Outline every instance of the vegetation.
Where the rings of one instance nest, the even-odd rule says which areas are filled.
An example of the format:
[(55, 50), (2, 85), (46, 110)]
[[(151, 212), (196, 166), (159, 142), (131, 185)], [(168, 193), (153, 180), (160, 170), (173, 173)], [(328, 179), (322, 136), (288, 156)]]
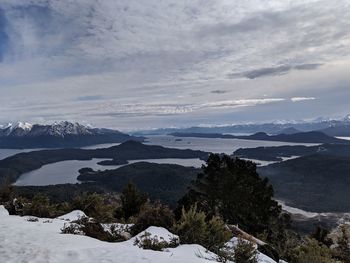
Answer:
[(350, 184), (350, 178), (348, 175), (350, 168), (350, 157), (333, 156), (322, 154), (317, 154), (306, 156), (283, 162), (270, 165), (266, 167), (260, 167), (258, 170), (261, 175), (267, 177), (273, 185), (276, 192), (276, 197), (288, 201), (288, 205), (301, 207), (308, 211), (321, 212), (347, 212), (350, 208), (349, 190)]
[(110, 191), (121, 191), (128, 182), (132, 181), (142, 192), (147, 193), (152, 200), (162, 200), (162, 202), (174, 207), (176, 203), (185, 193), (187, 187), (196, 176), (200, 170), (192, 167), (185, 167), (173, 164), (160, 164), (143, 162), (139, 162), (121, 167), (117, 169), (111, 170), (82, 173), (78, 176), (78, 180), (82, 181), (95, 182), (103, 186)]
[[(16, 187), (12, 188), (8, 183), (2, 184), (1, 200), (9, 210), (11, 214), (30, 215), (29, 220), (36, 221), (35, 216), (53, 218), (77, 209), (83, 211), (88, 216), (67, 224), (62, 229), (62, 233), (81, 234), (109, 242), (116, 242), (130, 239), (130, 234), (137, 235), (151, 226), (164, 227), (178, 235), (182, 244), (199, 244), (219, 256), (214, 259), (224, 262), (232, 261), (237, 262), (256, 263), (257, 250), (277, 260), (282, 258), (291, 263), (344, 263), (349, 262), (350, 252), (350, 227), (346, 224), (331, 232), (325, 229), (317, 228), (311, 237), (302, 238), (290, 229), (290, 216), (281, 213), (281, 209), (273, 199), (273, 190), (266, 179), (260, 178), (256, 171), (256, 167), (254, 163), (237, 159), (233, 159), (227, 156), (211, 155), (208, 160), (207, 164), (181, 200), (175, 211), (177, 216), (171, 208), (159, 201), (151, 202), (131, 181), (125, 185), (120, 195), (106, 192), (98, 193), (76, 191), (77, 195), (64, 201), (57, 202), (40, 192), (30, 198), (19, 196)], [(167, 242), (161, 238), (153, 237), (146, 232), (136, 238), (135, 244), (144, 249), (162, 250), (167, 247), (178, 246), (178, 239)], [(237, 226), (268, 244), (262, 245), (249, 235), (238, 235), (228, 224)], [(119, 229), (116, 224), (102, 224), (118, 222), (135, 224), (129, 229)], [(229, 246), (227, 242), (235, 235), (238, 239), (234, 247)], [(153, 165), (141, 164), (151, 175)], [(131, 166), (124, 170), (133, 173), (136, 166)], [(91, 173), (90, 169), (82, 172)], [(243, 237), (251, 241), (242, 240)]]
[(307, 239), (304, 244), (298, 247), (294, 250), (294, 255), (292, 256), (291, 263), (334, 263), (338, 262), (332, 257), (332, 252), (329, 248), (324, 245), (320, 244), (317, 240), (311, 239)]
[(103, 196), (95, 193), (89, 194), (84, 193), (83, 195), (77, 197), (73, 200), (72, 205), (73, 210), (79, 210), (84, 211), (87, 215), (96, 219), (102, 222), (110, 222), (114, 220), (114, 213), (116, 202), (113, 196)]
[(86, 217), (82, 217), (70, 223), (66, 223), (62, 229), (61, 230), (62, 234), (69, 234), (84, 235), (104, 241), (111, 242), (119, 242), (127, 240), (121, 235), (121, 234), (116, 231), (106, 231), (102, 225), (97, 221), (93, 219)]
[(137, 215), (140, 211), (142, 206), (147, 202), (147, 198), (146, 195), (140, 193), (136, 187), (133, 183), (129, 182), (123, 190), (120, 199), (121, 197), (121, 214), (120, 216), (127, 220), (132, 216), (133, 216)]
[(251, 242), (238, 238), (236, 246), (234, 250), (234, 259), (235, 263), (258, 263), (257, 257), (257, 253), (256, 249)]
[(206, 221), (207, 215), (203, 212), (198, 212), (196, 204), (187, 211), (183, 208), (181, 218), (178, 223), (174, 227), (175, 233), (179, 235), (180, 239), (183, 244), (199, 244), (211, 251), (217, 253), (221, 250), (225, 243), (228, 242), (232, 235), (230, 231), (226, 227), (225, 223), (218, 217), (214, 217), (210, 220)]
[(207, 165), (203, 167), (203, 172), (199, 175), (187, 194), (180, 200), (178, 210), (183, 207), (187, 209), (196, 202), (200, 210), (205, 212), (210, 217), (217, 215), (221, 216), (223, 220), (231, 224), (237, 224), (246, 231), (255, 235), (263, 232), (269, 230), (270, 226), (272, 220), (277, 220), (281, 213), (281, 208), (273, 198), (273, 189), (267, 179), (263, 179), (256, 173), (256, 166), (253, 162), (237, 159), (233, 159), (226, 155), (222, 156), (216, 154), (210, 156), (207, 162)]
[(136, 238), (134, 244), (135, 245), (139, 246), (140, 248), (153, 250), (157, 251), (161, 251), (165, 249), (166, 248), (173, 248), (178, 246), (179, 242), (177, 238), (172, 238), (169, 243), (162, 238), (158, 238), (157, 236), (152, 237), (150, 233), (146, 231), (146, 232), (141, 235), (140, 238)]
[(153, 204), (149, 203), (144, 204), (139, 214), (136, 218), (133, 226), (131, 230), (133, 234), (137, 234), (147, 229), (148, 227), (153, 226), (163, 227), (167, 229), (171, 229), (175, 222), (175, 217), (173, 211), (167, 206), (157, 201)]

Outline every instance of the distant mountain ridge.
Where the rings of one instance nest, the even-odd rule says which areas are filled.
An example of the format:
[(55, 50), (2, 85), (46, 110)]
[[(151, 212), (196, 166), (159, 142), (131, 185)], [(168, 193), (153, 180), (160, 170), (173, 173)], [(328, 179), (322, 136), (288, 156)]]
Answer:
[[(183, 128), (165, 128), (134, 133), (136, 135), (149, 135), (166, 134), (178, 132), (185, 133), (210, 133), (233, 134), (252, 134), (260, 132), (264, 132), (270, 134), (278, 134), (284, 131), (295, 133), (295, 129), (300, 132), (319, 131), (331, 136), (350, 136), (350, 115), (345, 116), (345, 117), (337, 119), (319, 118), (309, 121), (281, 121), (262, 123), (256, 123), (238, 124), (214, 126), (199, 126)], [(290, 129), (294, 129), (294, 132)]]
[(171, 133), (170, 135), (178, 137), (186, 137), (209, 138), (235, 139), (254, 140), (271, 141), (275, 141), (295, 143), (315, 143), (346, 144), (350, 144), (350, 141), (336, 138), (327, 135), (321, 132), (315, 131), (309, 132), (302, 132), (291, 134), (287, 134), (269, 135), (263, 132), (259, 132), (252, 135), (244, 136), (238, 136), (227, 134), (219, 134), (215, 133), (211, 134), (207, 133)]
[(128, 135), (116, 130), (100, 128), (95, 128), (75, 122), (62, 121), (47, 125), (23, 123), (11, 124), (0, 126), (0, 148), (65, 148), (89, 146), (90, 145), (106, 143), (120, 143), (129, 140), (143, 141), (143, 138)]

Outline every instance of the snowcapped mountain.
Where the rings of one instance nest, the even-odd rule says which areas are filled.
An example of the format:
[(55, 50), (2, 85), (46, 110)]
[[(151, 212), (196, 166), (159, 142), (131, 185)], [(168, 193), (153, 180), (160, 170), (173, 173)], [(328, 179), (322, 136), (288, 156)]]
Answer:
[(151, 134), (187, 133), (209, 133), (232, 134), (252, 134), (260, 132), (264, 132), (270, 134), (279, 134), (281, 131), (292, 128), (301, 132), (320, 131), (330, 136), (350, 136), (350, 115), (340, 118), (333, 118), (322, 117), (311, 120), (280, 120), (272, 122), (260, 123), (245, 123), (228, 125), (206, 126), (199, 126), (184, 128), (167, 128), (152, 130), (135, 132), (134, 134), (146, 135)]
[(56, 122), (50, 125), (45, 125), (25, 123), (19, 122), (15, 124), (9, 123), (10, 124), (0, 126), (0, 136), (13, 136), (17, 137), (26, 136), (40, 136), (44, 135), (49, 136), (55, 136), (64, 137), (68, 135), (90, 135), (96, 133), (96, 129), (77, 123), (74, 123), (66, 121)]
[(115, 130), (107, 129), (94, 128), (90, 126), (66, 121), (58, 122), (48, 125), (34, 124), (19, 122), (15, 124), (10, 123), (6, 125), (0, 125), (0, 148), (44, 148), (77, 147), (85, 146), (104, 143), (120, 143), (129, 140), (142, 140), (142, 138), (133, 137)]

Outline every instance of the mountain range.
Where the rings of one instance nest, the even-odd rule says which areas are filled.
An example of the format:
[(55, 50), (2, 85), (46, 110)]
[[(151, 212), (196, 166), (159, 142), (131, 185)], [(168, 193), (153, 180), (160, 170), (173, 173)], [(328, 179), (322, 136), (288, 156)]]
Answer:
[(66, 121), (62, 121), (47, 125), (24, 123), (20, 122), (16, 124), (9, 124), (0, 126), (0, 148), (55, 148), (80, 147), (98, 144), (109, 143), (119, 143), (131, 140), (141, 141), (144, 139), (140, 137), (131, 136), (115, 130), (99, 128), (94, 128), (90, 126)]
[(269, 141), (274, 141), (296, 143), (320, 143), (325, 144), (323, 143), (336, 144), (350, 144), (350, 141), (333, 137), (325, 134), (323, 132), (313, 131), (308, 132), (302, 132), (287, 134), (269, 135), (263, 132), (259, 132), (252, 135), (242, 135), (238, 136), (229, 134), (205, 133), (171, 133), (170, 135), (178, 137), (188, 137), (207, 138), (211, 138), (234, 139), (252, 140)]
[(264, 132), (270, 134), (288, 134), (302, 132), (319, 131), (331, 136), (350, 136), (350, 115), (345, 116), (345, 117), (337, 119), (319, 118), (308, 121), (281, 121), (262, 123), (254, 123), (238, 124), (214, 126), (199, 126), (184, 128), (167, 128), (144, 131), (140, 131), (133, 134), (138, 135), (165, 134), (178, 132), (183, 133), (210, 133), (233, 134), (252, 134), (260, 132)]

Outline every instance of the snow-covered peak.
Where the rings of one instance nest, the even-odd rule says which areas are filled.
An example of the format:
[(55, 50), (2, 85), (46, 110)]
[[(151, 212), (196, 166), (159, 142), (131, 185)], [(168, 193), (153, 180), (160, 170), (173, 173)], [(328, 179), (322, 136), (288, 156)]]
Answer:
[(25, 122), (24, 123), (22, 122), (18, 122), (17, 124), (13, 126), (13, 129), (19, 128), (24, 130), (28, 130), (27, 131), (32, 129), (33, 125), (29, 123)]
[(346, 115), (343, 119), (344, 122), (350, 122), (350, 114)]
[(49, 132), (52, 136), (53, 135), (63, 136), (70, 135), (91, 134), (90, 128), (84, 125), (78, 123), (76, 122), (63, 121), (59, 122), (55, 122), (54, 124), (50, 125), (49, 126)]

